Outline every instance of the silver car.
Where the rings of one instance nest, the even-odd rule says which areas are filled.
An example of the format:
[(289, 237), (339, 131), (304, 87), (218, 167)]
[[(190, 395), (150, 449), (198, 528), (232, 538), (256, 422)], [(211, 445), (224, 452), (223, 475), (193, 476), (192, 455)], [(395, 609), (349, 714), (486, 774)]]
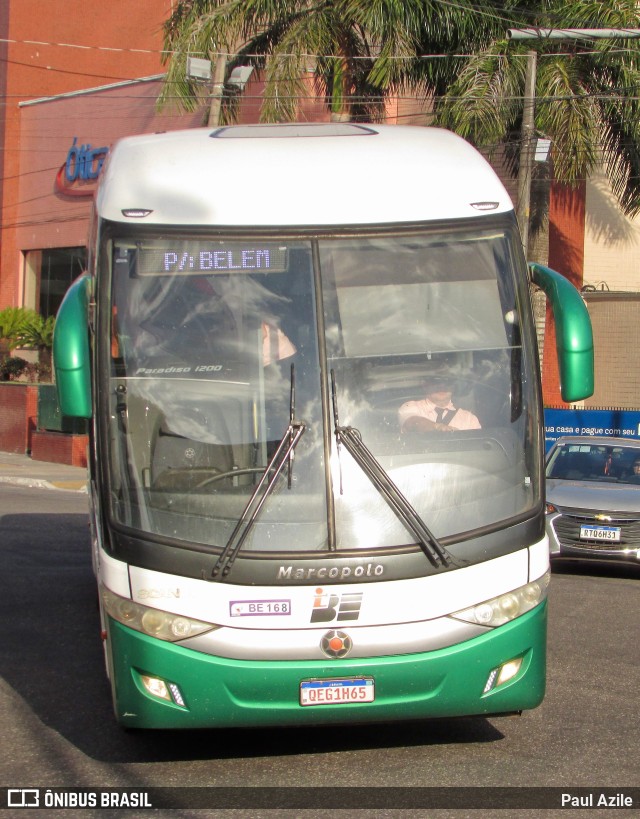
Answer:
[(559, 438), (549, 452), (546, 461), (546, 529), (549, 537), (551, 558), (565, 558), (630, 561), (640, 564), (640, 440), (589, 436)]

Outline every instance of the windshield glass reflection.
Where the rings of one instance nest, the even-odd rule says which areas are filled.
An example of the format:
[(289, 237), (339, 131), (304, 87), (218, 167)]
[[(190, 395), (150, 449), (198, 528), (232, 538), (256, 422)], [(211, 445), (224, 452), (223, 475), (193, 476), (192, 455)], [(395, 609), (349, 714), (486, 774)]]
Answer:
[(303, 541), (309, 550), (326, 548), (327, 536), (321, 413), (317, 397), (319, 374), (312, 275), (310, 246), (303, 243), (216, 243), (216, 251), (201, 240), (175, 242), (155, 240), (146, 243), (114, 242), (110, 398), (112, 415), (110, 452), (114, 484), (112, 499), (114, 514), (124, 524), (173, 538), (225, 547), (290, 424), (291, 365), (295, 364), (296, 410), (308, 431), (295, 451), (296, 469), (280, 471), (274, 483), (267, 481), (270, 496), (245, 537), (245, 550), (294, 549)]
[[(328, 364), (338, 383), (338, 409), (342, 425), (355, 427), (367, 447), (437, 538), (447, 537), (526, 513), (540, 501), (535, 477), (539, 468), (538, 447), (531, 432), (537, 425), (533, 372), (524, 346), (519, 303), (526, 295), (517, 292), (513, 275), (512, 240), (506, 232), (456, 232), (340, 241), (322, 246), (320, 256), (324, 286)], [(372, 546), (406, 543), (410, 538), (406, 523), (382, 501), (378, 489), (349, 454), (339, 453), (334, 440), (332, 460), (339, 546), (354, 541)]]
[[(433, 565), (449, 565), (450, 555), (440, 541), (528, 514), (539, 502), (539, 447), (535, 368), (527, 349), (534, 344), (532, 327), (522, 325), (527, 282), (516, 282), (517, 262), (511, 230), (471, 230), (467, 228), (344, 238), (228, 240), (148, 235), (138, 240), (116, 239), (111, 244), (112, 295), (105, 351), (111, 366), (106, 392), (110, 422), (104, 433), (111, 474), (111, 514), (122, 525), (177, 541), (215, 547), (235, 557), (234, 534), (248, 523), (239, 540), (243, 553), (383, 549), (419, 544)], [(297, 439), (276, 475), (266, 469), (295, 426)], [(331, 406), (330, 373), (334, 378), (335, 412)], [(295, 383), (295, 418), (291, 414), (291, 395)], [(323, 304), (316, 306), (316, 287), (320, 288)]]

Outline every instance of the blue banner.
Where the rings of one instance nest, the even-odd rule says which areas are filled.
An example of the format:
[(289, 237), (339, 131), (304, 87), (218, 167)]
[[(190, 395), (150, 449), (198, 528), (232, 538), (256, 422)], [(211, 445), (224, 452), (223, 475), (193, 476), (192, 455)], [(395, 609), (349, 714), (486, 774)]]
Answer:
[(636, 410), (616, 409), (552, 409), (546, 408), (544, 412), (545, 428), (545, 448), (547, 452), (558, 438), (564, 436), (592, 435), (640, 439), (640, 411)]

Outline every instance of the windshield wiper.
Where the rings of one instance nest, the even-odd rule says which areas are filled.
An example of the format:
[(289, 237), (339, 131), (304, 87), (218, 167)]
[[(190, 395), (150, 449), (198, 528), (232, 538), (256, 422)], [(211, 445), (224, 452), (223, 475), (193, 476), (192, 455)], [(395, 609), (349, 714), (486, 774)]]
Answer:
[[(244, 509), (233, 531), (221, 553), (211, 573), (211, 579), (215, 579), (219, 574), (223, 579), (229, 574), (230, 570), (265, 502), (274, 489), (278, 478), (284, 467), (288, 464), (288, 476), (287, 485), (291, 490), (294, 451), (306, 428), (305, 423), (295, 420), (295, 382), (294, 365), (291, 363), (290, 388), (290, 403), (289, 424), (266, 468)], [(264, 485), (264, 492), (260, 494)]]
[(338, 449), (342, 442), (346, 449), (403, 523), (414, 535), (424, 554), (435, 567), (448, 566), (453, 562), (453, 558), (426, 525), (420, 516), (364, 443), (360, 432), (356, 428), (339, 426), (335, 374), (331, 369), (331, 384), (336, 442)]

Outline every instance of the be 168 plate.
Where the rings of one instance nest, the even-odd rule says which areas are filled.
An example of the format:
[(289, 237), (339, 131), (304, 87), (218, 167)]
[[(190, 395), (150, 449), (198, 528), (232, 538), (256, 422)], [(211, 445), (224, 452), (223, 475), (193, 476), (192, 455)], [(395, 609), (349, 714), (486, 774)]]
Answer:
[(621, 534), (621, 527), (597, 526), (590, 526), (582, 525), (580, 528), (580, 538), (587, 540), (598, 540), (619, 542)]
[(305, 680), (300, 682), (300, 705), (305, 706), (336, 705), (373, 702), (375, 697), (375, 687), (373, 678), (352, 678), (344, 679)]

